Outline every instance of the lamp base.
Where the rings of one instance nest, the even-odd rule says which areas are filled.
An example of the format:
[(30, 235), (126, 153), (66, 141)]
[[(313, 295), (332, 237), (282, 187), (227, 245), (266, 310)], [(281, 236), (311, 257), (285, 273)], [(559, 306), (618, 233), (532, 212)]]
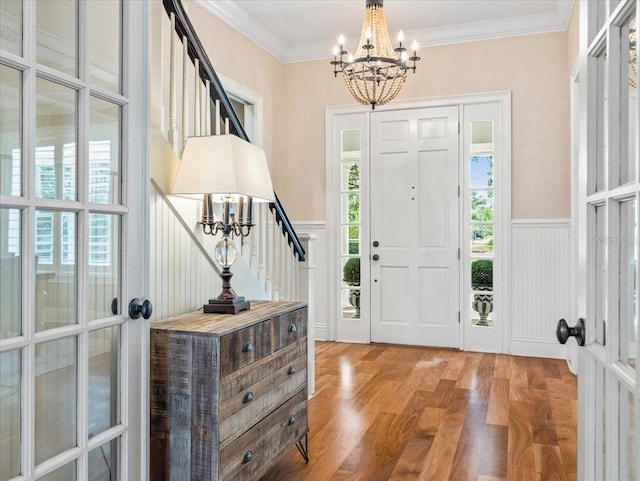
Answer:
[(221, 299), (217, 298), (213, 299), (209, 299), (209, 303), (203, 306), (203, 313), (213, 313), (236, 314), (244, 310), (250, 310), (250, 301), (245, 301), (245, 297), (235, 297), (230, 299)]

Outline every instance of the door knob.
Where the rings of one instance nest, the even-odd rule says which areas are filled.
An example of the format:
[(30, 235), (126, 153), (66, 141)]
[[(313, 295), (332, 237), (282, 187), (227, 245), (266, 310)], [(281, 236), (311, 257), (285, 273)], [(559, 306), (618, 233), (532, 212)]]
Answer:
[(372, 257), (372, 259), (375, 261), (377, 261), (381, 258), (380, 257), (378, 254), (374, 254)]
[(579, 346), (585, 346), (585, 322), (583, 318), (579, 318), (575, 326), (569, 327), (565, 319), (559, 319), (556, 330), (556, 335), (558, 340), (561, 344), (565, 344), (569, 337), (575, 337), (576, 341)]
[(142, 298), (134, 298), (129, 305), (128, 312), (131, 319), (137, 319), (142, 316), (145, 319), (149, 319), (151, 315), (153, 310), (152, 303), (148, 299)]
[(373, 243), (373, 247), (377, 247), (379, 246), (379, 242), (378, 241), (374, 241)]

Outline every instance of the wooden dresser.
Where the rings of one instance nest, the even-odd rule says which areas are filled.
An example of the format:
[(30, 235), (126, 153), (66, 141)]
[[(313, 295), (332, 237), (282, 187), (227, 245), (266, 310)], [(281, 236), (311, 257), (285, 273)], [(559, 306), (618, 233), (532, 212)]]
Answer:
[(307, 461), (307, 304), (290, 302), (252, 302), (251, 309), (235, 315), (191, 313), (151, 323), (150, 422), (150, 481), (246, 481), (259, 479), (282, 454), (295, 444)]

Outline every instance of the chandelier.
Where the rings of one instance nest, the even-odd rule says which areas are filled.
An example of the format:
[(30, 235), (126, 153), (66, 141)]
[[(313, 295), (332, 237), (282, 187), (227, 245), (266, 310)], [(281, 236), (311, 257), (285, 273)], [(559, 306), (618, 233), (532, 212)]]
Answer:
[(355, 55), (344, 50), (344, 36), (340, 35), (338, 42), (339, 46), (334, 47), (332, 64), (334, 69), (334, 77), (341, 73), (350, 92), (357, 101), (365, 105), (370, 104), (374, 110), (377, 105), (382, 105), (392, 100), (400, 91), (405, 81), (408, 70), (416, 71), (416, 62), (421, 59), (417, 55), (418, 44), (414, 41), (411, 48), (413, 55), (409, 56), (407, 49), (403, 46), (404, 36), (401, 30), (398, 36), (398, 46), (393, 48), (390, 41), (383, 11), (383, 0), (366, 0), (366, 7), (364, 23), (358, 48)]

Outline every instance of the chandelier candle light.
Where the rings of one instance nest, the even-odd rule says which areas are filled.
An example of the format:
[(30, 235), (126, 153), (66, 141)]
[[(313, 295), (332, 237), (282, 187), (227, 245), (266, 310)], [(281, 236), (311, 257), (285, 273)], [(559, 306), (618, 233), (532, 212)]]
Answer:
[(408, 70), (416, 71), (416, 62), (421, 58), (417, 56), (418, 44), (414, 41), (411, 48), (412, 56), (408, 54), (407, 50), (403, 45), (404, 35), (401, 30), (398, 35), (398, 47), (392, 48), (383, 12), (383, 0), (366, 0), (366, 9), (359, 47), (355, 56), (344, 49), (345, 36), (339, 35), (338, 46), (334, 47), (332, 64), (334, 69), (334, 76), (341, 72), (350, 92), (357, 101), (363, 104), (370, 104), (374, 110), (377, 105), (382, 105), (395, 98), (404, 84)]
[[(274, 195), (265, 154), (263, 150), (232, 134), (201, 137), (188, 137), (173, 187), (173, 194), (203, 194), (201, 221), (203, 234), (214, 236), (221, 232), (222, 237), (214, 249), (214, 257), (223, 269), (220, 275), (222, 279), (222, 290), (217, 298), (211, 299), (203, 307), (204, 313), (219, 313), (236, 314), (241, 311), (250, 309), (250, 303), (243, 297), (236, 295), (230, 284), (232, 274), (230, 270), (238, 255), (233, 236), (242, 238), (248, 236), (253, 226), (253, 202), (274, 202)], [(214, 204), (222, 204), (222, 218), (216, 219)]]

